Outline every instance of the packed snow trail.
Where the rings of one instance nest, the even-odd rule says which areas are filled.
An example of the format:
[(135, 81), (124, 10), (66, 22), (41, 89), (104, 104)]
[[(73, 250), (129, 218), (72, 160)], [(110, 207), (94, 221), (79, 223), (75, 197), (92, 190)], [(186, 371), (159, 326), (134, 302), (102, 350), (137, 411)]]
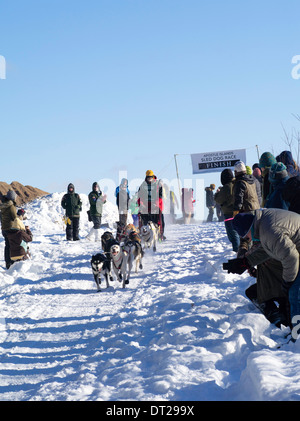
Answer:
[[(117, 280), (107, 289), (97, 293), (90, 266), (91, 256), (100, 250), (100, 244), (83, 239), (79, 242), (66, 242), (61, 222), (60, 195), (56, 194), (28, 205), (29, 222), (35, 239), (31, 245), (32, 259), (14, 264), (8, 271), (0, 268), (1, 292), (0, 400), (70, 401), (91, 400), (117, 401), (126, 400), (138, 401), (260, 400), (300, 400), (299, 343), (284, 345), (279, 351), (276, 346), (283, 342), (286, 332), (271, 325), (245, 297), (244, 290), (255, 281), (246, 274), (242, 276), (228, 274), (222, 270), (222, 263), (234, 256), (226, 236), (223, 223), (192, 225), (167, 225), (166, 231), (167, 241), (159, 244), (156, 254), (147, 249), (143, 264), (144, 269), (137, 274), (133, 273), (129, 285), (123, 290)], [(114, 206), (108, 203), (106, 219), (116, 219)], [(82, 239), (91, 227), (83, 217), (81, 223)], [(4, 244), (1, 239), (0, 252), (2, 257)]]

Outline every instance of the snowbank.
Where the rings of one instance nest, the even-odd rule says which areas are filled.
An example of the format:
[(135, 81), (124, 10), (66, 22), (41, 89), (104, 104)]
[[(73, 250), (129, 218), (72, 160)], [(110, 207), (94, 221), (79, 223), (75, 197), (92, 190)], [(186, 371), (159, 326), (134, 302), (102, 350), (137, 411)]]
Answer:
[[(34, 228), (37, 233), (44, 235), (55, 233), (61, 233), (65, 226), (63, 219), (64, 211), (61, 206), (61, 202), (62, 198), (65, 193), (54, 193), (24, 206), (28, 217), (28, 221)], [(79, 194), (82, 202), (82, 211), (80, 215), (80, 224), (81, 236), (84, 237), (89, 231), (92, 226), (88, 221), (87, 211), (90, 209), (88, 198), (88, 196), (84, 194)], [(103, 207), (102, 223), (108, 225), (112, 230), (115, 223), (119, 218), (117, 206), (112, 204), (111, 202), (106, 202)]]
[[(223, 223), (166, 226), (167, 241), (159, 244), (157, 252), (147, 251), (143, 271), (133, 275), (129, 285), (124, 290), (116, 280), (109, 288), (97, 293), (90, 267), (90, 256), (100, 250), (100, 244), (83, 239), (91, 227), (87, 219), (87, 197), (82, 195), (84, 205), (80, 225), (81, 242), (66, 242), (60, 204), (62, 194), (57, 193), (27, 205), (28, 221), (35, 238), (30, 247), (33, 258), (25, 262), (15, 263), (8, 271), (0, 267), (1, 290), (0, 321), (0, 400), (96, 400), (112, 401), (131, 400), (136, 401), (269, 400), (300, 400), (299, 344), (284, 344), (286, 331), (269, 324), (245, 297), (244, 291), (254, 281), (246, 274), (241, 276), (228, 274), (222, 270), (222, 262), (234, 256), (226, 236)], [(113, 229), (113, 224), (118, 218), (116, 205), (106, 203), (103, 220)], [(3, 256), (4, 242), (0, 239), (0, 257)]]

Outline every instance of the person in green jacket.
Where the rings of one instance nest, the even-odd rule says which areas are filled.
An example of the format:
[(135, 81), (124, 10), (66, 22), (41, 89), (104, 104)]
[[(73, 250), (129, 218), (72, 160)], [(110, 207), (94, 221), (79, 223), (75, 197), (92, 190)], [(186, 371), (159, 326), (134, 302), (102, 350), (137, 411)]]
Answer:
[(101, 223), (103, 208), (103, 204), (106, 203), (106, 195), (102, 195), (102, 191), (101, 191), (98, 183), (94, 182), (92, 186), (92, 190), (88, 196), (90, 206), (89, 215), (90, 221), (93, 222), (93, 226), (90, 231), (86, 238), (91, 241), (93, 237), (95, 241), (101, 241), (100, 234)]
[(67, 193), (63, 197), (61, 202), (61, 206), (65, 209), (66, 231), (66, 237), (67, 241), (75, 241), (79, 240), (79, 231), (80, 213), (82, 210), (82, 203), (79, 194), (75, 192), (74, 184), (70, 183), (67, 189)]
[(129, 208), (131, 212), (132, 217), (134, 226), (137, 227), (139, 226), (139, 217), (138, 215), (139, 211), (139, 207), (137, 202), (138, 198), (138, 193), (136, 192), (135, 194), (129, 202)]

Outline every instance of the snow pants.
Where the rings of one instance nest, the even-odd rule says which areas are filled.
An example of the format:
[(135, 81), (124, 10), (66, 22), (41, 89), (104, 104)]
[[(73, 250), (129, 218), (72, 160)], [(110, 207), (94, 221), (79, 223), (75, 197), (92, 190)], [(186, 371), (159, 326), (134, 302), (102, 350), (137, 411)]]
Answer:
[(139, 216), (136, 214), (132, 214), (133, 223), (135, 227), (138, 227), (139, 225)]
[(100, 229), (101, 227), (101, 216), (99, 216), (91, 215), (91, 219), (93, 223), (93, 228), (96, 229)]
[(75, 241), (79, 240), (79, 222), (80, 218), (78, 217), (69, 217), (71, 224), (67, 223), (66, 230), (66, 237), (67, 241)]
[(233, 221), (229, 218), (231, 218), (231, 215), (224, 215), (225, 221), (225, 227), (228, 239), (232, 244), (233, 251), (237, 252), (239, 248), (240, 243), (240, 239), (239, 234), (235, 230), (233, 226)]
[[(289, 290), (288, 294), (290, 307), (290, 313), (291, 321), (293, 326), (299, 326), (300, 316), (300, 271), (299, 271), (297, 276)], [(300, 333), (299, 330), (298, 328), (298, 333)], [(296, 318), (293, 320), (294, 316)]]
[(143, 225), (147, 225), (147, 223), (151, 221), (156, 224), (159, 225), (160, 219), (160, 215), (158, 214), (141, 214), (141, 218), (140, 222), (141, 226)]
[(119, 213), (119, 222), (125, 226), (126, 226), (127, 222), (127, 213)]
[(5, 230), (3, 230), (2, 233), (3, 236), (5, 241), (4, 253), (4, 257), (7, 269), (11, 266), (12, 262), (10, 256), (10, 246), (8, 238)]
[(211, 222), (213, 221), (214, 213), (214, 208), (215, 207), (212, 206), (208, 207), (209, 213), (207, 218), (207, 222)]

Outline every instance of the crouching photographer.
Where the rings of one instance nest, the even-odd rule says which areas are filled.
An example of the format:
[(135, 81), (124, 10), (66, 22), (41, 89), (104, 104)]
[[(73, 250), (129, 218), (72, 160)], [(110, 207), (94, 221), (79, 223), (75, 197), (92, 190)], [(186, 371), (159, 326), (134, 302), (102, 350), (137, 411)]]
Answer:
[[(234, 228), (238, 233), (240, 237), (247, 240), (252, 241), (251, 228), (253, 224), (255, 218), (254, 213), (238, 213), (233, 220), (233, 224)], [(228, 260), (228, 262), (223, 264), (223, 270), (227, 270), (228, 273), (239, 274), (243, 274), (247, 270), (249, 271), (254, 269), (247, 259), (245, 255), (239, 258)]]
[(286, 306), (285, 316), (288, 318), (288, 324), (292, 327), (296, 324), (296, 320), (300, 313), (300, 274), (299, 270), (300, 238), (300, 215), (286, 210), (269, 208), (271, 209), (260, 209), (253, 212), (245, 214), (241, 213), (235, 216), (233, 223), (234, 227), (241, 237), (250, 239), (254, 244), (248, 251), (243, 258), (233, 259), (223, 264), (223, 269), (231, 273), (242, 274), (247, 270), (251, 272), (253, 267), (257, 267), (257, 291), (263, 288), (268, 299), (285, 302)]

